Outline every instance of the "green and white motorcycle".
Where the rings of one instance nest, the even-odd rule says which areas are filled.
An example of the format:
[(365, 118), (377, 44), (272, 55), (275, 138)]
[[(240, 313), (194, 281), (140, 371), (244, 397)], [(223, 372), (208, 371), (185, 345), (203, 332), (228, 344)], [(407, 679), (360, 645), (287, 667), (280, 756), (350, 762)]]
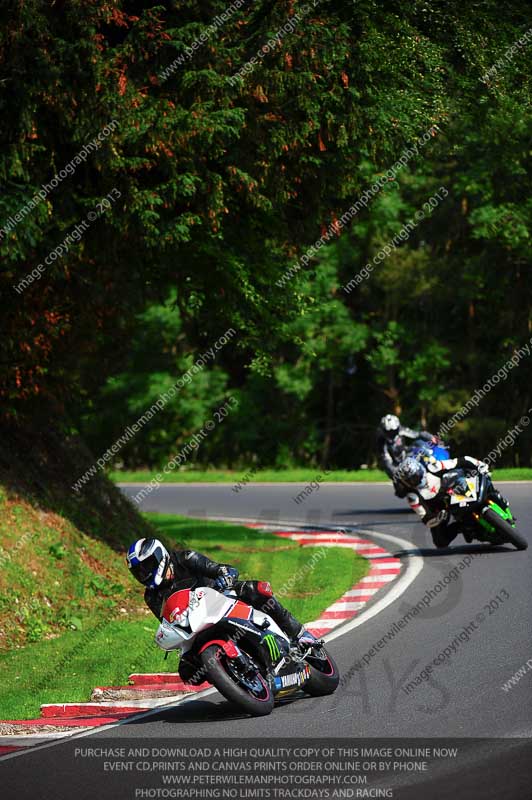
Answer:
[(528, 546), (528, 542), (517, 530), (515, 521), (509, 505), (505, 506), (499, 493), (495, 491), (490, 478), (488, 474), (475, 474), (466, 478), (468, 490), (463, 494), (451, 489), (446, 496), (445, 506), (440, 513), (447, 515), (451, 514), (461, 526), (463, 534), (468, 538), (484, 541), (497, 545), (509, 543), (519, 550), (525, 550)]

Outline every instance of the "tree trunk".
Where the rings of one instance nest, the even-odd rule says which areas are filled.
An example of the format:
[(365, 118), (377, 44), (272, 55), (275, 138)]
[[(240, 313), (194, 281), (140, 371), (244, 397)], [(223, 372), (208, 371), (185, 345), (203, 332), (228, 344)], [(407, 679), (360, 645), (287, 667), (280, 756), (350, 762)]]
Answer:
[(330, 454), (332, 435), (332, 431), (334, 420), (334, 385), (333, 370), (329, 370), (327, 398), (326, 421), (324, 439), (321, 457), (321, 464), (322, 468), (326, 468), (328, 465)]

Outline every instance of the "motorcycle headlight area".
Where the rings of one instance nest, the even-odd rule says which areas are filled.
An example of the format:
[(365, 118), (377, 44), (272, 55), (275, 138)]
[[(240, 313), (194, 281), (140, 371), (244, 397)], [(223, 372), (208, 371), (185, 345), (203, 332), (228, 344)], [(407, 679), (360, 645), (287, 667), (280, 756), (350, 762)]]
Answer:
[(195, 635), (189, 626), (185, 628), (174, 623), (170, 623), (163, 619), (155, 637), (156, 644), (163, 650), (170, 650), (178, 648), (185, 642)]

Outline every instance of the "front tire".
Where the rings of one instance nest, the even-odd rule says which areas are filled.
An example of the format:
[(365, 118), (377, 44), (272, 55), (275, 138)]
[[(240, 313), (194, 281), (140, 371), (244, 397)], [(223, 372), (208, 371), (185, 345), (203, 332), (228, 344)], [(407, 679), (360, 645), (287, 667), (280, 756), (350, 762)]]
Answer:
[(333, 658), (326, 652), (325, 648), (319, 648), (315, 654), (308, 656), (305, 660), (310, 669), (311, 675), (307, 682), (302, 689), (311, 696), (323, 696), (332, 694), (337, 689), (340, 679), (340, 674), (337, 666)]
[(201, 655), (202, 662), (207, 672), (207, 678), (226, 699), (234, 703), (252, 716), (263, 716), (268, 715), (272, 712), (274, 705), (274, 697), (269, 684), (260, 673), (257, 673), (257, 690), (254, 694), (251, 689), (247, 689), (238, 683), (236, 677), (232, 676), (228, 670), (230, 660), (219, 645), (210, 645)]
[(495, 528), (498, 533), (502, 536), (504, 542), (509, 542), (518, 550), (526, 550), (528, 547), (528, 542), (514, 527), (500, 516), (497, 512), (492, 509), (488, 508), (483, 515), (487, 522)]

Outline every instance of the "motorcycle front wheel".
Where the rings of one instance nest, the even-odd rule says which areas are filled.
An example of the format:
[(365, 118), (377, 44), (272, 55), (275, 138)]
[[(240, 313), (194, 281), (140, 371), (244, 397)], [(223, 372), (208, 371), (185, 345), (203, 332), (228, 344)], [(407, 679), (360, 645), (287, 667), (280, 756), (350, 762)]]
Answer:
[(339, 684), (340, 676), (338, 668), (334, 660), (323, 647), (319, 647), (311, 654), (304, 659), (310, 668), (310, 677), (303, 687), (304, 691), (312, 696), (322, 696), (331, 694), (335, 691)]
[(201, 660), (207, 672), (207, 678), (226, 699), (234, 703), (252, 716), (265, 716), (272, 712), (274, 705), (274, 697), (270, 685), (258, 670), (254, 674), (245, 673), (227, 656), (219, 645), (210, 645), (201, 655)]
[(504, 542), (510, 543), (518, 550), (526, 550), (528, 547), (528, 542), (508, 521), (503, 519), (497, 512), (489, 507), (483, 514), (484, 519), (493, 526)]

